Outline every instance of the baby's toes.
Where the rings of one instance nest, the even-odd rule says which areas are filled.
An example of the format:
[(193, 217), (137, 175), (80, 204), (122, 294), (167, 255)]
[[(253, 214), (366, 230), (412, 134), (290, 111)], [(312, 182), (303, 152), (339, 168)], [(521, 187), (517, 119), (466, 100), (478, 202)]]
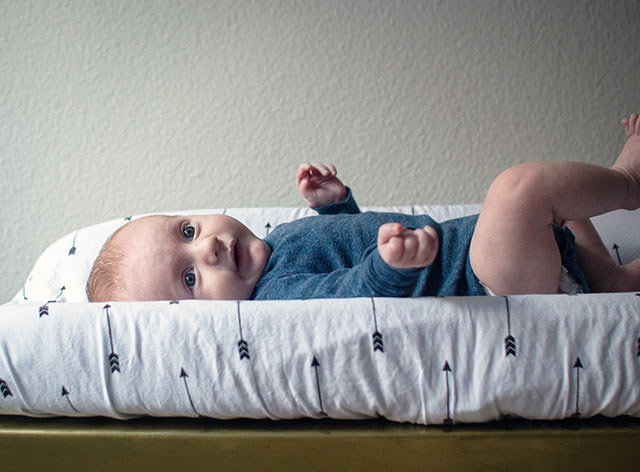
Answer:
[(634, 134), (638, 134), (638, 127), (640, 124), (640, 120), (638, 119), (638, 115), (637, 113), (633, 113), (629, 118), (627, 121), (626, 129), (627, 133), (628, 136), (632, 136)]
[(623, 124), (627, 137), (630, 137), (632, 133), (631, 132), (629, 125), (630, 119), (625, 117), (625, 118), (622, 119), (621, 123)]
[(625, 129), (626, 135), (629, 137), (635, 134), (640, 134), (640, 121), (639, 117), (637, 113), (633, 113), (629, 117), (622, 119), (622, 123)]

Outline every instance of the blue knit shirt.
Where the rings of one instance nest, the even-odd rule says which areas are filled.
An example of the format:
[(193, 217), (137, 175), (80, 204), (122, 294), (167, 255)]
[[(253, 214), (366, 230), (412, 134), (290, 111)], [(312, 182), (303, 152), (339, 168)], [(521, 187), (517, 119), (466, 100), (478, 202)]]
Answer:
[[(276, 226), (265, 239), (272, 252), (261, 279), (256, 286), (251, 299), (289, 299), (367, 297), (448, 296), (486, 295), (469, 262), (469, 248), (478, 215), (469, 216), (437, 223), (430, 216), (395, 213), (369, 212), (361, 213), (349, 189), (345, 201), (313, 209), (320, 214)], [(397, 222), (408, 228), (421, 228), (428, 225), (436, 229), (440, 239), (440, 250), (434, 262), (426, 268), (414, 269), (396, 269), (385, 263), (377, 249), (378, 228), (386, 222)], [(575, 261), (575, 247), (572, 233), (566, 228), (556, 228), (556, 238), (562, 253), (563, 263), (580, 282), (584, 281)]]
[[(484, 291), (472, 271), (468, 259), (468, 250), (477, 216), (462, 218), (439, 224), (427, 215), (415, 216), (397, 213), (360, 212), (350, 190), (346, 200), (315, 209), (320, 215), (300, 219), (277, 226), (265, 239), (272, 252), (263, 274), (252, 295), (252, 299), (298, 299), (385, 296), (396, 297), (431, 295), (483, 295)], [(387, 222), (396, 222), (411, 228), (420, 228), (429, 225), (436, 229), (440, 238), (441, 249), (434, 263), (423, 269), (396, 269), (385, 263), (377, 250), (378, 227)]]

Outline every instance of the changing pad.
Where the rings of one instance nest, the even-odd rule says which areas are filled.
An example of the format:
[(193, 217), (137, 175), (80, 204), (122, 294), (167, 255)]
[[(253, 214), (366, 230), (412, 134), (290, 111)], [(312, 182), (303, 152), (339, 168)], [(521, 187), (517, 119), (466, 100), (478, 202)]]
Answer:
[[(72, 233), (47, 249), (13, 302), (0, 306), (0, 410), (2, 414), (130, 417), (142, 415), (271, 418), (327, 417), (349, 419), (383, 416), (392, 420), (426, 424), (487, 421), (507, 415), (535, 419), (627, 415), (640, 416), (640, 297), (636, 293), (489, 297), (415, 298), (409, 299), (381, 298), (281, 301), (194, 301), (83, 303), (83, 284), (95, 254), (108, 235), (124, 221), (116, 220)], [(594, 220), (613, 256), (623, 262), (640, 255), (640, 244), (634, 241), (640, 220), (638, 212), (614, 212)], [(226, 213), (241, 218), (259, 235), (275, 224), (312, 213), (299, 209), (231, 209)], [(440, 220), (477, 211), (478, 206), (391, 208), (396, 211), (427, 212)]]

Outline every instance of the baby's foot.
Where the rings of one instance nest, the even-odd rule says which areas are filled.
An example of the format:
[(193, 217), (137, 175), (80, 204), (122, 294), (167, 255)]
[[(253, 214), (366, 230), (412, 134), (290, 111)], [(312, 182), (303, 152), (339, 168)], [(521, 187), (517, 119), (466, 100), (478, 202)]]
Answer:
[[(628, 139), (624, 146), (620, 155), (612, 167), (613, 168), (625, 174), (635, 189), (633, 193), (639, 197), (633, 199), (636, 201), (640, 200), (640, 118), (636, 112), (628, 118), (622, 120)], [(635, 208), (640, 206), (639, 202), (631, 207)]]

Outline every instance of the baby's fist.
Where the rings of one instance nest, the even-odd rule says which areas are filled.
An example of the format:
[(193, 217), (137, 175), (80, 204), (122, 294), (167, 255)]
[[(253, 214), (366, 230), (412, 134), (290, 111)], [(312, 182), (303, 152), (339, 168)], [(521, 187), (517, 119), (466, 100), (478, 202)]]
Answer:
[(439, 238), (435, 229), (429, 226), (419, 229), (408, 229), (397, 223), (386, 223), (379, 228), (377, 244), (378, 250), (381, 256), (386, 263), (395, 268), (422, 268), (431, 265), (435, 259), (437, 255), (439, 247)]

